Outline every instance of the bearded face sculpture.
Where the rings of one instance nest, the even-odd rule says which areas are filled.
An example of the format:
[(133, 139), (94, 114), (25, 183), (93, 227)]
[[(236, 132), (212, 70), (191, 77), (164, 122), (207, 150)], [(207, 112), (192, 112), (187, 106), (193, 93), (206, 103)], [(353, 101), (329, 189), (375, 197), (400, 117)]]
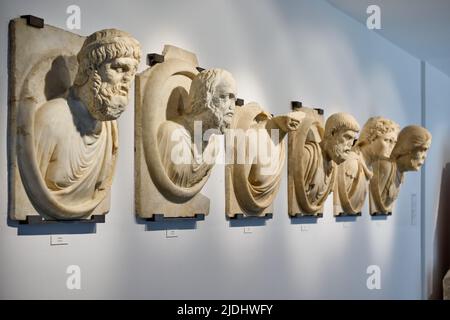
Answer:
[(128, 103), (128, 93), (131, 82), (136, 72), (140, 57), (140, 51), (138, 42), (130, 36), (121, 31), (113, 29), (108, 29), (97, 32), (87, 38), (77, 57), (79, 62), (79, 68), (74, 85), (74, 90), (79, 99), (82, 100), (92, 117), (100, 121), (107, 121), (116, 120), (122, 113)]
[(92, 92), (93, 96), (92, 103), (88, 105), (89, 111), (94, 118), (101, 121), (108, 121), (117, 119), (123, 112), (128, 104), (128, 93), (131, 81), (137, 69), (137, 60), (129, 57), (120, 57), (103, 63), (98, 70), (94, 71), (90, 79), (92, 86)]

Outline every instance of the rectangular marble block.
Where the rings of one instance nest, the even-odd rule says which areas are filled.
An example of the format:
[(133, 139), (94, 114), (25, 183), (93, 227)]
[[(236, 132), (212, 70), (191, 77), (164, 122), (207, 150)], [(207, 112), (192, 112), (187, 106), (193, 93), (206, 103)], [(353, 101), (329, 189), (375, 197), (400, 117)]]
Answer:
[[(28, 216), (34, 216), (39, 215), (31, 203), (22, 183), (17, 161), (17, 148), (22, 147), (16, 143), (18, 133), (17, 118), (19, 108), (25, 108), (21, 102), (21, 96), (27, 80), (27, 86), (33, 98), (40, 105), (63, 94), (72, 84), (78, 68), (76, 56), (83, 44), (85, 37), (46, 24), (42, 29), (27, 25), (26, 18), (18, 18), (10, 21), (9, 28), (9, 80), (8, 119), (8, 180), (9, 196), (8, 215), (13, 220), (26, 221)], [(110, 199), (109, 194), (86, 220), (93, 215), (105, 214), (109, 211)]]

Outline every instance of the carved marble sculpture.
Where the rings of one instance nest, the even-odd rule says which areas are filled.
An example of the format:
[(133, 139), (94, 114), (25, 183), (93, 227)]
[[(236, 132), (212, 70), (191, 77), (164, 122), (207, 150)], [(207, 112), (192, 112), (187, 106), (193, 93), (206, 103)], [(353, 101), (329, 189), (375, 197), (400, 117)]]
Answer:
[(397, 141), (397, 137), (399, 130), (399, 125), (388, 119), (381, 117), (371, 117), (365, 124), (362, 129), (358, 140), (347, 160), (338, 166), (334, 194), (333, 192), (334, 206), (334, 215), (359, 215), (363, 206), (364, 205), (370, 180), (372, 176), (372, 164), (379, 159), (388, 159)]
[(418, 171), (424, 163), (427, 152), (431, 144), (431, 134), (427, 129), (414, 125), (405, 127), (401, 130), (398, 136), (397, 142), (391, 154), (389, 159), (381, 159), (376, 161), (373, 165), (373, 171), (374, 175), (370, 181), (370, 213), (373, 215), (388, 215), (392, 213), (392, 208), (397, 198), (404, 179), (404, 173), (408, 171)]
[[(95, 214), (105, 214), (109, 209), (109, 196), (118, 149), (118, 135), (116, 121), (128, 103), (128, 91), (140, 59), (139, 43), (127, 33), (112, 28), (96, 32), (85, 39), (62, 30), (48, 26), (37, 31), (27, 25), (20, 19), (11, 21), (11, 68), (10, 79), (12, 86), (10, 112), (13, 130), (10, 134), (12, 150), (13, 171), (16, 159), (20, 175), (12, 174), (14, 186), (11, 215), (12, 219), (25, 220), (26, 216), (38, 213), (46, 219), (66, 220), (86, 219)], [(27, 205), (21, 189), (21, 184), (36, 212)], [(61, 77), (66, 80), (64, 85), (60, 84)]]
[(333, 190), (336, 172), (336, 164), (342, 164), (348, 157), (356, 136), (359, 131), (359, 125), (351, 115), (346, 113), (335, 113), (328, 118), (324, 129), (322, 117), (315, 110), (307, 108), (300, 108), (298, 112), (305, 112), (306, 116), (299, 129), (289, 134), (288, 157), (288, 210), (290, 216), (321, 216), (323, 212), (323, 205), (328, 196)]
[(154, 214), (161, 214), (165, 217), (193, 217), (197, 214), (209, 214), (209, 199), (199, 192), (208, 179), (220, 146), (218, 135), (223, 134), (231, 122), (235, 107), (236, 91), (235, 81), (229, 72), (219, 69), (213, 69), (197, 72), (198, 62), (194, 54), (173, 46), (166, 45), (163, 52), (164, 62), (155, 65), (137, 76), (136, 87), (136, 191), (136, 213), (143, 218), (154, 218)]
[(241, 107), (237, 107), (232, 122), (231, 129), (227, 135), (227, 143), (232, 143), (231, 151), (233, 155), (231, 164), (227, 164), (225, 173), (226, 179), (226, 213), (228, 217), (235, 217), (237, 213), (246, 216), (264, 216), (273, 212), (273, 201), (278, 191), (281, 177), (281, 172), (284, 167), (285, 155), (285, 147), (284, 138), (287, 133), (298, 128), (305, 115), (301, 112), (293, 112), (289, 114), (275, 117), (264, 111), (257, 103), (253, 102)]

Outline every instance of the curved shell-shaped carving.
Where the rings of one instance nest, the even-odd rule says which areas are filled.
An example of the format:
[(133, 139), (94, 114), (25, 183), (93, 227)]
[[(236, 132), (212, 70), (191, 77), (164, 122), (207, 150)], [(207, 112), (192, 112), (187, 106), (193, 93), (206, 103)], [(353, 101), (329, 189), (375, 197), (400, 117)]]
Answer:
[[(277, 166), (270, 175), (269, 179), (261, 185), (256, 185), (252, 183), (250, 177), (252, 166), (252, 161), (245, 161), (245, 164), (236, 164), (232, 165), (233, 186), (234, 186), (235, 194), (240, 206), (245, 210), (247, 214), (258, 214), (271, 205), (279, 189), (281, 176), (281, 172), (285, 159), (285, 144), (284, 140), (276, 145), (267, 133), (267, 142), (271, 143), (271, 147), (268, 152), (275, 152), (276, 156)], [(240, 129), (248, 133), (247, 130), (252, 129), (252, 124), (255, 124), (258, 116), (262, 114), (271, 118), (257, 103), (250, 103), (242, 107), (236, 109), (232, 124), (232, 129)], [(237, 145), (235, 142), (234, 147), (235, 159), (237, 159)], [(262, 129), (264, 134), (266, 129)], [(257, 129), (254, 133), (258, 134)]]
[[(314, 214), (319, 212), (322, 208), (326, 199), (332, 190), (334, 183), (336, 170), (333, 169), (329, 183), (323, 195), (316, 201), (311, 201), (308, 195), (307, 186), (306, 184), (308, 171), (301, 159), (308, 152), (305, 145), (309, 142), (312, 142), (317, 145), (323, 137), (324, 133), (324, 129), (320, 121), (311, 116), (307, 116), (295, 134), (296, 138), (296, 142), (292, 146), (292, 156), (298, 158), (298, 163), (293, 168), (293, 179), (295, 187), (295, 195), (299, 206), (302, 211), (308, 214)], [(316, 159), (314, 154), (310, 160), (311, 164), (316, 164), (321, 159)], [(311, 174), (315, 174), (315, 170), (309, 170)]]
[(142, 104), (143, 108), (142, 117), (143, 146), (145, 159), (149, 172), (154, 183), (164, 196), (172, 201), (183, 202), (187, 201), (193, 197), (201, 190), (208, 179), (210, 172), (192, 187), (181, 187), (176, 184), (170, 179), (162, 162), (160, 153), (158, 147), (157, 133), (160, 126), (169, 117), (166, 115), (176, 113), (175, 109), (180, 107), (174, 101), (183, 101), (183, 108), (187, 102), (180, 97), (173, 99), (173, 95), (189, 92), (190, 85), (193, 79), (198, 73), (196, 66), (183, 60), (173, 58), (161, 63), (153, 66), (150, 72), (144, 91)]

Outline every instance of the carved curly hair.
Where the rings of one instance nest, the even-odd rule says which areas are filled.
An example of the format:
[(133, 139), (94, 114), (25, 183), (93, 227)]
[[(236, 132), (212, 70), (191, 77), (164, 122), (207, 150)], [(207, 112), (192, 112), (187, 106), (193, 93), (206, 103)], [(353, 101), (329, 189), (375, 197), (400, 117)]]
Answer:
[(221, 69), (214, 68), (200, 72), (192, 81), (189, 93), (189, 106), (184, 110), (185, 114), (198, 114), (202, 112), (206, 108), (212, 108), (211, 104), (211, 100), (214, 93), (215, 87), (224, 79), (231, 83), (235, 84), (235, 81), (232, 76), (228, 71)]
[(343, 129), (359, 132), (360, 128), (355, 118), (351, 115), (347, 113), (335, 113), (330, 116), (327, 120), (325, 124), (325, 129), (324, 138), (328, 138), (332, 136), (337, 132)]
[(392, 120), (382, 117), (378, 116), (369, 118), (362, 128), (357, 144), (357, 146), (361, 146), (369, 144), (374, 141), (379, 137), (391, 132), (400, 132), (400, 126)]

